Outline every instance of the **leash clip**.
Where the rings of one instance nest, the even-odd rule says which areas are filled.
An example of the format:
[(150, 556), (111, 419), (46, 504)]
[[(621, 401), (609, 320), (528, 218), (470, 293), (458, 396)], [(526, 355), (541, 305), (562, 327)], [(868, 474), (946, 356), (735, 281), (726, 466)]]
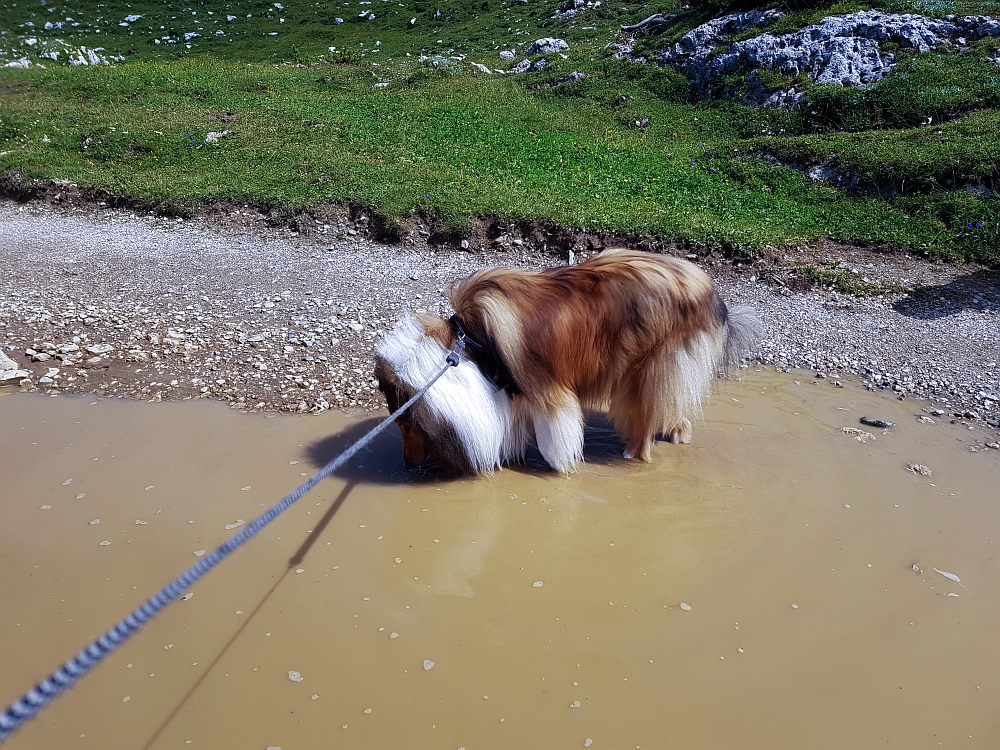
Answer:
[(446, 361), (449, 366), (455, 367), (459, 364), (466, 345), (466, 337), (464, 331), (459, 324), (456, 339), (456, 344), (451, 353), (447, 356)]

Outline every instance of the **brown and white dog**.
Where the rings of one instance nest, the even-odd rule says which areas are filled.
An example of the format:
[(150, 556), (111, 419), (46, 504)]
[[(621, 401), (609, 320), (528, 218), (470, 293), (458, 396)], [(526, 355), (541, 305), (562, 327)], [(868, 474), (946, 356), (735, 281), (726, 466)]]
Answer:
[(658, 434), (673, 442), (690, 442), (691, 419), (700, 413), (701, 400), (715, 376), (735, 368), (756, 343), (762, 328), (752, 308), (727, 308), (708, 275), (694, 264), (677, 258), (626, 250), (608, 250), (580, 264), (535, 272), (499, 268), (481, 271), (458, 283), (448, 295), (456, 314), (451, 320), (406, 314), (378, 344), (375, 374), (392, 412), (436, 373), (455, 344), (460, 326), (470, 341), (460, 365), (452, 368), (397, 422), (402, 432), (404, 460), (409, 468), (431, 460), (453, 474), (491, 472), (504, 463), (522, 458), (532, 439), (551, 468), (564, 473), (574, 468), (583, 457), (584, 409), (604, 409), (627, 446), (625, 457), (649, 461), (652, 444)]

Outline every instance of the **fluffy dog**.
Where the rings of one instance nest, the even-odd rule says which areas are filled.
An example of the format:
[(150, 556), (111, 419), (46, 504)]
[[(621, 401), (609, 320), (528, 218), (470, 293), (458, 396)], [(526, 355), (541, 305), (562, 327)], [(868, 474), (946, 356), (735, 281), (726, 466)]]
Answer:
[(653, 442), (659, 434), (671, 442), (690, 442), (691, 420), (700, 413), (701, 400), (715, 376), (735, 368), (758, 340), (762, 328), (752, 308), (727, 308), (707, 274), (693, 264), (676, 258), (625, 250), (608, 250), (580, 264), (535, 272), (499, 268), (481, 271), (458, 283), (448, 295), (456, 314), (448, 321), (436, 316), (406, 314), (378, 344), (375, 374), (392, 412), (410, 397), (440, 368), (462, 330), (469, 340), (465, 356), (399, 419), (405, 464), (411, 468), (429, 460), (457, 474), (491, 472), (506, 462), (522, 459), (532, 439), (551, 468), (567, 473), (583, 459), (584, 409), (604, 409), (627, 446), (625, 457), (649, 461)]

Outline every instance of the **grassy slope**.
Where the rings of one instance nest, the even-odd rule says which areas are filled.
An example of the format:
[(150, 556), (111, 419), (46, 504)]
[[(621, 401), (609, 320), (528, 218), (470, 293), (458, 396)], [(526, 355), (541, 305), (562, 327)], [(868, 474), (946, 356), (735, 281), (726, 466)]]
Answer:
[[(954, 189), (963, 180), (991, 179), (1000, 165), (991, 63), (964, 58), (935, 80), (935, 66), (915, 61), (922, 99), (908, 109), (876, 87), (844, 105), (833, 96), (820, 121), (808, 113), (769, 113), (727, 103), (686, 104), (676, 74), (609, 60), (603, 48), (616, 24), (635, 20), (658, 8), (634, 4), (585, 11), (573, 24), (549, 19), (556, 2), (502, 5), (494, 0), (441, 8), (420, 2), (326, 3), (229, 3), (207, 1), (202, 5), (56, 3), (56, 12), (0, 5), (8, 58), (85, 45), (125, 56), (125, 62), (106, 67), (71, 67), (45, 60), (46, 68), (0, 70), (0, 167), (107, 188), (113, 192), (146, 198), (236, 199), (304, 206), (325, 201), (356, 201), (393, 217), (417, 210), (439, 212), (457, 226), (476, 214), (547, 220), (567, 225), (750, 247), (822, 237), (869, 241), (989, 259), (997, 257), (996, 204)], [(920, 192), (891, 201), (839, 192), (811, 181), (797, 170), (773, 166), (750, 155), (761, 148), (790, 161), (838, 163), (876, 181), (902, 182)], [(523, 77), (471, 75), (470, 59), (498, 68), (497, 49), (549, 34), (570, 40), (569, 60), (550, 55), (555, 70)], [(886, 110), (916, 117), (947, 105), (959, 119), (947, 125), (839, 132), (826, 124), (839, 111), (867, 111), (865, 127), (884, 125)], [(456, 76), (416, 62), (420, 53), (469, 55)], [(552, 89), (543, 85), (569, 70), (587, 70), (588, 80)], [(973, 94), (955, 94), (954, 68), (978, 85)], [(207, 131), (233, 131), (216, 144), (202, 145)], [(629, 125), (645, 115), (651, 124), (641, 131)], [(65, 22), (62, 29), (39, 30), (54, 19)], [(377, 14), (374, 22), (357, 18), (362, 9)], [(145, 17), (120, 27), (129, 13)], [(274, 65), (297, 59), (306, 67)]]

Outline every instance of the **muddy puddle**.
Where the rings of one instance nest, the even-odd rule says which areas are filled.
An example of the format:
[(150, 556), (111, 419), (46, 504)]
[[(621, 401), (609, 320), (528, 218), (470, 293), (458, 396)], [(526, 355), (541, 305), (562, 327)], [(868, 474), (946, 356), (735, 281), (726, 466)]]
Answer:
[[(606, 430), (593, 430), (589, 463), (567, 480), (526, 467), (471, 481), (407, 481), (396, 434), (383, 437), (341, 476), (325, 482), (8, 742), (10, 748), (467, 748), (981, 748), (1000, 747), (1000, 651), (996, 647), (1000, 582), (997, 554), (1000, 451), (970, 452), (983, 430), (917, 421), (918, 403), (889, 400), (845, 381), (845, 388), (759, 371), (716, 392), (690, 446), (659, 445), (649, 466), (608, 460), (619, 448)], [(0, 397), (0, 597), (0, 640), (4, 645), (0, 700), (4, 705), (212, 547), (300, 482), (320, 462), (369, 426), (332, 413), (316, 417), (248, 416), (211, 403), (158, 403), (14, 394)], [(839, 431), (866, 414), (898, 425), (864, 442)], [(908, 472), (907, 464), (930, 466), (931, 477)]]

